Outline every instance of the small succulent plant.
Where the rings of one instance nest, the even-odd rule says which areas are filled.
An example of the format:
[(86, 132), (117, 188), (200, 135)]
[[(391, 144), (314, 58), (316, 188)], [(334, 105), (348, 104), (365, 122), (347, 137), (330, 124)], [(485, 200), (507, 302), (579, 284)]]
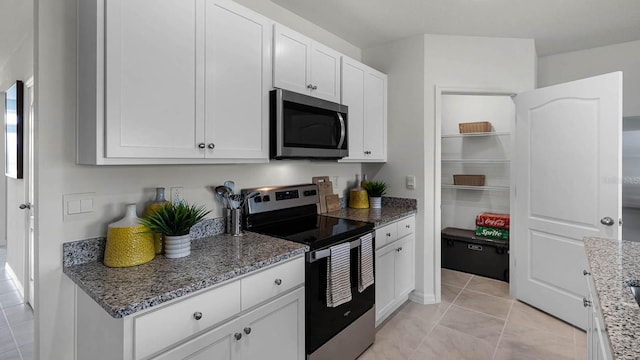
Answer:
[(385, 182), (379, 181), (372, 181), (365, 184), (364, 187), (370, 197), (379, 197), (383, 196), (386, 192), (387, 186)]
[(147, 215), (140, 220), (140, 223), (147, 227), (153, 232), (161, 233), (167, 236), (179, 236), (189, 234), (190, 228), (194, 225), (203, 220), (206, 215), (210, 213), (210, 210), (206, 210), (203, 206), (190, 205), (185, 202), (179, 202), (174, 204), (169, 203)]

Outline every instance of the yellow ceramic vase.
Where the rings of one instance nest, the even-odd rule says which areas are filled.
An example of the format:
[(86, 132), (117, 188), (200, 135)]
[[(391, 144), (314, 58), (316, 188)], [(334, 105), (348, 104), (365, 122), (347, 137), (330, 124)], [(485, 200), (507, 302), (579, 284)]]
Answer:
[(124, 218), (108, 226), (106, 246), (105, 245), (104, 264), (110, 267), (126, 267), (140, 265), (150, 261), (155, 257), (155, 250), (153, 233), (149, 232), (148, 228), (140, 224), (136, 212), (136, 204), (128, 204), (126, 214)]
[(349, 203), (349, 207), (359, 209), (369, 208), (368, 194), (366, 190), (358, 189), (354, 189), (350, 191)]

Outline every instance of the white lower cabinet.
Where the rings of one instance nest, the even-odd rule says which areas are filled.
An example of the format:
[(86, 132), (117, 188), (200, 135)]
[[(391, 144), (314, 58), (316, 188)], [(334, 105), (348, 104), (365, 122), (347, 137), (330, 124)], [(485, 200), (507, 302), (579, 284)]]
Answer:
[(232, 360), (269, 359), (295, 360), (304, 358), (304, 288), (300, 288), (249, 313), (229, 322), (154, 358), (156, 360), (201, 359)]
[(415, 215), (376, 229), (375, 275), (376, 281), (376, 326), (383, 322), (389, 315), (407, 300), (409, 293), (415, 289), (414, 247), (415, 241)]
[(212, 289), (203, 290), (184, 298), (119, 319), (113, 318), (82, 290), (76, 287), (76, 358), (98, 360), (197, 359), (263, 359), (303, 360), (305, 351), (304, 302), (304, 258), (300, 256), (293, 259), (227, 282)]
[(583, 303), (587, 311), (587, 356), (589, 360), (607, 360), (614, 359), (608, 341), (608, 336), (605, 329), (603, 316), (600, 308), (595, 291), (595, 285), (589, 272), (585, 270), (583, 273), (585, 275), (588, 289), (588, 298), (583, 298)]

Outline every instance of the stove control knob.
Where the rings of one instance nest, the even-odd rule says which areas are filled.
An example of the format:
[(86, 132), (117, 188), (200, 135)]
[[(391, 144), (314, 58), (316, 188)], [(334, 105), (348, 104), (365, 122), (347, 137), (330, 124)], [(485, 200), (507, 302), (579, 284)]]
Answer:
[(278, 286), (282, 284), (282, 279), (276, 278), (278, 279), (274, 279), (276, 280), (274, 281), (277, 286), (278, 284)]

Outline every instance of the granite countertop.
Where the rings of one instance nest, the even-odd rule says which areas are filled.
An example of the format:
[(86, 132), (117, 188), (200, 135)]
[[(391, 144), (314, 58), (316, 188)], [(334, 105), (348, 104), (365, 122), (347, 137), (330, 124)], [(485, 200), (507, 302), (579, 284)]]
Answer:
[(168, 259), (160, 255), (146, 264), (125, 268), (108, 268), (100, 261), (92, 261), (81, 264), (64, 267), (64, 273), (71, 279), (114, 318), (121, 318), (162, 303), (217, 284), (267, 266), (305, 253), (309, 249), (306, 245), (249, 232), (245, 232), (240, 238), (224, 234), (193, 240), (190, 256), (177, 259)]
[(397, 220), (417, 213), (417, 203), (415, 199), (389, 198), (382, 197), (382, 209), (372, 209), (370, 208), (364, 209), (342, 208), (339, 210), (323, 214), (327, 216), (341, 218), (358, 221), (373, 223), (375, 227), (378, 227)]
[(600, 238), (586, 237), (584, 241), (586, 253), (598, 300), (602, 312), (610, 346), (615, 359), (636, 359), (640, 357), (640, 309), (624, 280), (640, 280), (640, 243), (628, 241), (620, 241)]

